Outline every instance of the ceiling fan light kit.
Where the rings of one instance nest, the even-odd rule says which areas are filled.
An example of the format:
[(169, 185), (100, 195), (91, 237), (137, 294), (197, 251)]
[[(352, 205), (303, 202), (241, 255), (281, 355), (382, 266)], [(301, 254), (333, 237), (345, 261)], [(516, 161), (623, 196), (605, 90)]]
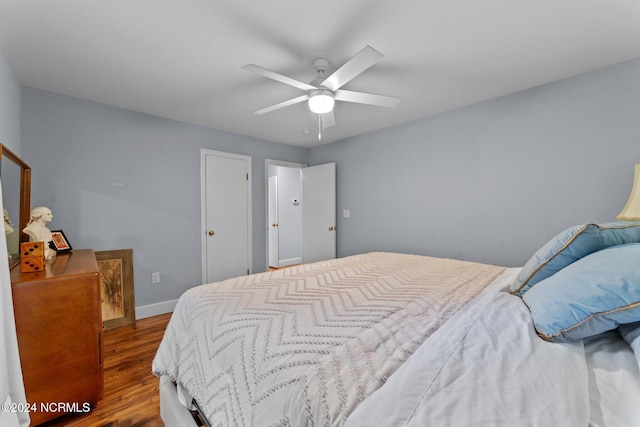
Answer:
[(309, 108), (313, 113), (320, 114), (324, 114), (329, 112), (333, 110), (334, 104), (335, 102), (333, 93), (331, 91), (323, 89), (318, 89), (310, 92), (308, 102)]
[(318, 77), (309, 84), (297, 80), (253, 64), (247, 65), (241, 68), (308, 92), (306, 94), (254, 111), (255, 114), (262, 114), (306, 101), (312, 112), (323, 116), (319, 117), (319, 131), (326, 127), (335, 126), (333, 111), (335, 101), (348, 102), (394, 108), (401, 102), (400, 98), (346, 90), (340, 88), (369, 68), (384, 56), (371, 47), (367, 46), (325, 79), (324, 75), (329, 66), (329, 62), (324, 58), (317, 58), (313, 60), (312, 65)]

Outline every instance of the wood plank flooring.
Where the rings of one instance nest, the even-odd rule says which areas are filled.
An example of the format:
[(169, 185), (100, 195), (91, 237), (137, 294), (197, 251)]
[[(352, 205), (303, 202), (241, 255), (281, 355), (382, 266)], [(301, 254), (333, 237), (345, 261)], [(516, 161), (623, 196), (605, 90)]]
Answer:
[(48, 427), (68, 426), (73, 427), (110, 427), (163, 426), (159, 413), (159, 380), (151, 372), (151, 364), (171, 314), (171, 313), (139, 320), (134, 325), (126, 326), (104, 332), (104, 397), (90, 413), (65, 416), (41, 425)]
[(294, 264), (292, 265), (278, 268), (269, 266), (269, 271), (276, 271), (281, 269), (295, 267), (295, 266), (299, 266), (301, 264)]

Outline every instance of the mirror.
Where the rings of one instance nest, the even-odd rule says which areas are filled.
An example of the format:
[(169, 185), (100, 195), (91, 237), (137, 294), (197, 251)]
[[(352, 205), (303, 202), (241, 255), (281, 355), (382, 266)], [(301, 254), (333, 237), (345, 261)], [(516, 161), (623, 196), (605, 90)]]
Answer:
[(4, 210), (5, 228), (5, 233), (9, 258), (9, 267), (12, 268), (20, 261), (19, 243), (29, 241), (29, 237), (21, 231), (26, 227), (30, 217), (30, 199), (31, 177), (31, 168), (5, 146), (0, 143), (0, 178), (2, 185), (2, 194)]

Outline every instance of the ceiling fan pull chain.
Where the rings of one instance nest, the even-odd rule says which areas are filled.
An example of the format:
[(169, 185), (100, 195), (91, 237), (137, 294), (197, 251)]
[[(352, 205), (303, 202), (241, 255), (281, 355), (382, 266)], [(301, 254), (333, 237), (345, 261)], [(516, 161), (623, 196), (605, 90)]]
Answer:
[(322, 123), (322, 119), (320, 114), (318, 114), (318, 130), (319, 128), (318, 136), (318, 140), (321, 140)]

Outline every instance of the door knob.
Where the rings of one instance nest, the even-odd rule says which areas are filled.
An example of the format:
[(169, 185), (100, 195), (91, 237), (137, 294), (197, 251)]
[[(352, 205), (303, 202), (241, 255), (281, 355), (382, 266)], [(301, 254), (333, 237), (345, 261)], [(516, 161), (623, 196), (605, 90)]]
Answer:
[(278, 227), (278, 224), (274, 223), (270, 225), (273, 227)]
[(329, 231), (333, 231), (334, 230), (334, 226), (329, 226), (328, 229)]
[(208, 232), (209, 237), (210, 236), (213, 236), (215, 234), (214, 230), (210, 229)]

